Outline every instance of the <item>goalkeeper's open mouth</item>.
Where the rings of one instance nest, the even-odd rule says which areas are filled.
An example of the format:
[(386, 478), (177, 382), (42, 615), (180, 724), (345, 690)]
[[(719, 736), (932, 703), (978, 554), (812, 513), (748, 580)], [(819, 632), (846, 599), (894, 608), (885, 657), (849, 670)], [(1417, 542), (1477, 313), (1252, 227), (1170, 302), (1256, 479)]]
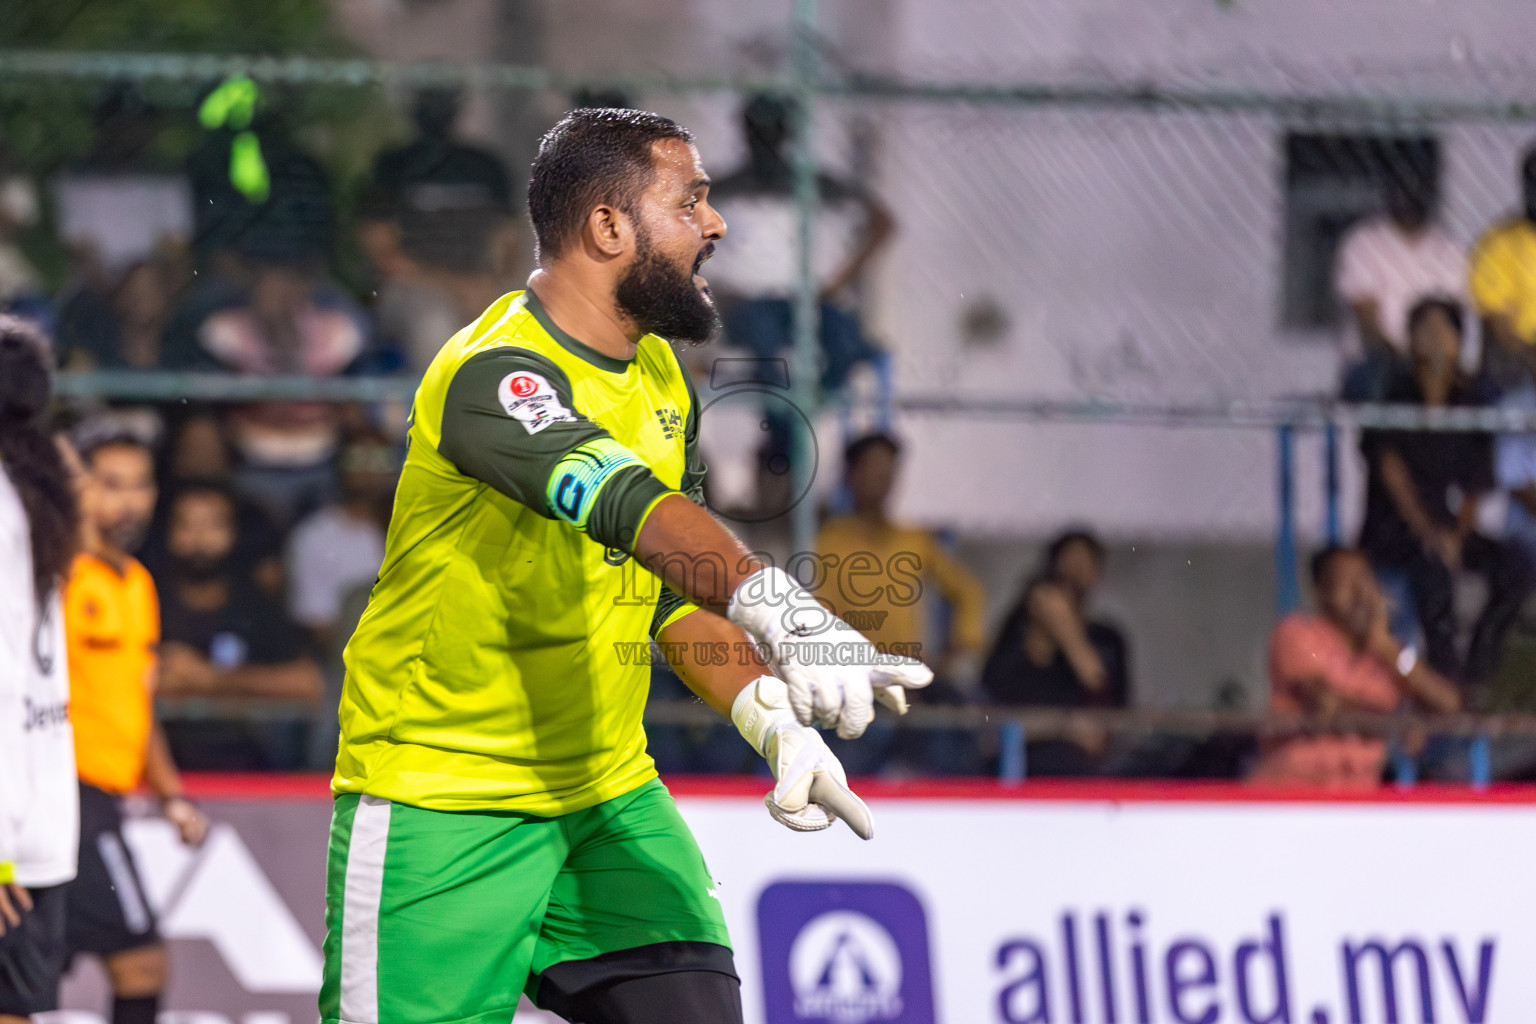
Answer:
[(699, 253), (694, 263), (692, 278), (694, 284), (699, 291), (706, 295), (710, 295), (710, 288), (708, 280), (699, 273), (701, 266), (714, 255), (715, 245), (711, 241)]

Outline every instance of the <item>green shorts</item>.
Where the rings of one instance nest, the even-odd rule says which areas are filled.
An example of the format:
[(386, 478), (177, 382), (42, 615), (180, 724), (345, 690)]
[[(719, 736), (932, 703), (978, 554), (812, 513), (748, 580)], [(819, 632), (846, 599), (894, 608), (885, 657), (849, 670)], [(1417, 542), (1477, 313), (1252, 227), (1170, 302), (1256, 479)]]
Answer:
[(628, 794), (561, 818), (543, 818), (510, 812), (437, 812), (367, 796), (343, 795), (336, 802), (329, 847), (324, 981), (319, 1012), (325, 1024), (435, 1024), (509, 1021), (522, 991), (534, 996), (540, 974), (553, 966), (658, 943), (697, 942), (730, 947), (721, 907), (701, 852), (663, 783), (655, 779)]

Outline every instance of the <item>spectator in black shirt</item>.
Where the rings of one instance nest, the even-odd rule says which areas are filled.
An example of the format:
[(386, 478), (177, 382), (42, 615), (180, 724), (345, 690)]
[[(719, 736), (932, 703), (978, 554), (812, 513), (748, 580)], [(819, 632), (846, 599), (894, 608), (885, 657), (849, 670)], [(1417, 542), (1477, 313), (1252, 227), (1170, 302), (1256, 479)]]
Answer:
[[(277, 598), (287, 591), (283, 558), (284, 536), (262, 508), (239, 498), (233, 487), (236, 458), (223, 420), (211, 410), (193, 408), (171, 430), (161, 477), (165, 482), (163, 493), (178, 494), (188, 485), (212, 485), (236, 496), (236, 549), (230, 557), (265, 592)], [(148, 539), (138, 557), (157, 579), (169, 578), (167, 542), (169, 507), (164, 501), (158, 506)]]
[(452, 138), (463, 98), (456, 89), (425, 89), (416, 96), (412, 116), (420, 135), (403, 147), (382, 152), (374, 163), (372, 201), (400, 219), (405, 249), (425, 262), (465, 273), (483, 269), (494, 231), (512, 210), (509, 176), (505, 163), (494, 153)]
[(512, 220), (513, 203), (506, 163), (496, 154), (453, 137), (462, 98), (457, 89), (428, 88), (417, 94), (412, 113), (419, 137), (404, 146), (380, 153), (374, 164), (370, 186), (361, 211), (360, 244), (381, 278), (374, 312), (384, 333), (401, 346), (412, 369), (423, 372), (446, 338), (511, 287), (525, 256)]
[(1086, 531), (1071, 531), (1058, 536), (1048, 547), (1045, 568), (1028, 582), (1021, 597), (1009, 615), (983, 670), (983, 688), (998, 704), (1070, 707), (1125, 707), (1128, 701), (1129, 685), (1125, 639), (1116, 627), (1088, 619), (1088, 599), (1102, 577), (1106, 554), (1101, 541)]
[[(307, 649), (305, 634), (285, 613), (280, 604), (253, 584), (232, 557), (237, 547), (235, 504), (230, 494), (216, 485), (187, 485), (173, 498), (169, 513), (167, 577), (160, 580), (162, 627), (159, 693), (163, 697), (265, 698), (312, 703), (319, 698), (323, 684), (319, 668)], [(234, 769), (293, 768), (295, 752), (303, 749), (302, 718), (260, 726), (243, 721), (208, 721), (168, 723), (167, 732), (179, 762), (189, 767)]]
[(85, 283), (61, 302), (58, 341), (64, 363), (72, 369), (128, 369), (151, 370), (160, 367), (163, 336), (182, 281), (180, 268), (175, 261), (164, 259), (143, 259), (130, 264), (110, 287), (97, 282)]
[[(1430, 666), (1463, 683), (1480, 683), (1496, 669), (1503, 638), (1536, 580), (1531, 564), (1517, 547), (1488, 538), (1476, 531), (1478, 498), (1494, 488), (1491, 435), (1478, 431), (1368, 431), (1361, 441), (1369, 471), (1366, 512), (1359, 545), (1378, 570), (1404, 575), (1414, 598)], [(1458, 364), (1462, 326), (1462, 308), (1450, 299), (1427, 299), (1414, 306), (1409, 319), (1411, 372), (1400, 377), (1388, 390), (1386, 401), (1435, 408), (1484, 404), (1480, 387), (1462, 374)], [(1465, 658), (1459, 656), (1453, 601), (1454, 577), (1464, 569), (1487, 577), (1489, 598), (1477, 621)]]
[[(1130, 688), (1126, 639), (1116, 627), (1089, 618), (1089, 598), (1101, 579), (1107, 554), (1101, 542), (1087, 531), (1068, 531), (1050, 543), (1044, 568), (1026, 584), (1021, 598), (1009, 614), (981, 675), (982, 687), (993, 701), (1002, 705), (1064, 707), (1126, 707)], [(1053, 741), (1029, 744), (1032, 774), (1084, 774), (1093, 770), (1104, 749), (1104, 735), (1090, 729), (1073, 741)]]

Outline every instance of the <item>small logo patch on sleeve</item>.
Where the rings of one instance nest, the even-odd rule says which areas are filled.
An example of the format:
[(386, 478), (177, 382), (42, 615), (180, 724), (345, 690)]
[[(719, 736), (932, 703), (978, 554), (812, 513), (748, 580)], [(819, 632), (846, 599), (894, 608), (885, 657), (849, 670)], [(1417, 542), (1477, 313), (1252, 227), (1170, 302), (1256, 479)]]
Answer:
[(575, 416), (562, 402), (556, 389), (544, 376), (528, 371), (516, 371), (503, 378), (498, 387), (498, 401), (507, 414), (522, 424), (529, 434), (536, 434), (554, 422), (575, 421)]

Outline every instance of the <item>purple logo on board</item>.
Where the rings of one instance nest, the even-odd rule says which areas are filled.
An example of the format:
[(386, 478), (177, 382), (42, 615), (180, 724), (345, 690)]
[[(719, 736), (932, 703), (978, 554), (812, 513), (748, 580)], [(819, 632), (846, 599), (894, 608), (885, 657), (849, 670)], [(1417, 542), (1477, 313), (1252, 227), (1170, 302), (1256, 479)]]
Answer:
[(757, 905), (767, 1024), (934, 1024), (934, 1014), (926, 917), (922, 905), (911, 891), (900, 884), (855, 882), (779, 882), (764, 890)]

